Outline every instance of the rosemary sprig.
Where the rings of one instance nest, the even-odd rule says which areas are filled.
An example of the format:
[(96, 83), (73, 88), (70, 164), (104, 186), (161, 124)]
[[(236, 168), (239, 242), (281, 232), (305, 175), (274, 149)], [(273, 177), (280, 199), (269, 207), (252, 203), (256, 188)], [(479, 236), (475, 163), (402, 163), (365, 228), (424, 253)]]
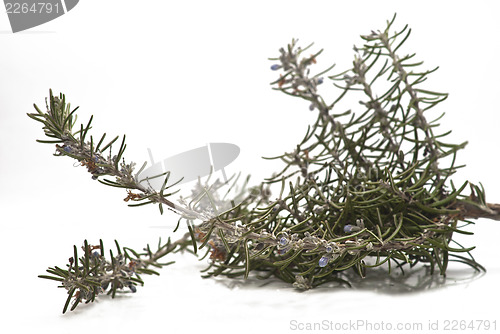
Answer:
[(168, 254), (178, 252), (186, 248), (191, 242), (185, 237), (173, 243), (169, 240), (164, 244), (159, 240), (157, 251), (152, 252), (149, 244), (141, 253), (127, 247), (120, 247), (119, 243), (115, 241), (117, 255), (110, 248), (108, 258), (101, 239), (99, 245), (89, 245), (86, 239), (82, 247), (83, 255), (79, 257), (78, 248), (74, 245), (74, 255), (69, 258), (69, 263), (64, 270), (56, 266), (46, 270), (50, 275), (41, 275), (37, 277), (61, 282), (60, 287), (68, 290), (68, 296), (63, 308), (63, 314), (67, 311), (72, 298), (74, 298), (70, 311), (74, 310), (82, 302), (88, 303), (94, 301), (99, 294), (106, 293), (114, 298), (117, 292), (126, 288), (135, 294), (137, 285), (143, 285), (144, 283), (140, 275), (147, 274), (159, 275), (159, 273), (151, 269), (152, 266), (159, 268), (175, 263), (173, 262), (162, 263), (158, 261)]
[[(51, 140), (42, 142), (56, 143), (56, 155), (77, 159), (102, 184), (127, 189), (126, 201), (133, 201), (130, 207), (157, 203), (162, 214), (164, 206), (181, 215), (178, 226), (184, 219), (189, 232), (176, 242), (169, 241), (154, 252), (148, 246), (142, 254), (117, 245), (118, 254), (105, 258), (102, 243), (97, 247), (102, 253), (95, 256), (92, 247), (84, 243), (84, 257), (78, 258), (77, 247), (67, 269), (52, 267), (40, 277), (59, 281), (68, 291), (64, 312), (74, 297), (73, 310), (81, 301), (90, 302), (109, 287), (111, 295), (126, 287), (135, 292), (135, 285), (144, 283), (137, 274), (154, 274), (150, 266), (163, 267), (157, 260), (172, 252), (187, 250), (196, 254), (198, 250), (205, 249), (211, 260), (204, 276), (250, 277), (250, 273), (262, 278), (274, 276), (300, 289), (307, 289), (329, 282), (340, 281), (339, 273), (352, 268), (362, 278), (370, 268), (393, 263), (400, 268), (424, 263), (444, 276), (450, 261), (465, 263), (477, 270), (485, 270), (471, 255), (471, 248), (453, 242), (453, 233), (472, 234), (464, 228), (480, 217), (500, 220), (500, 205), (486, 202), (484, 189), (467, 181), (456, 188), (450, 178), (460, 166), (455, 166), (456, 153), (467, 145), (444, 142), (447, 132), (441, 133), (436, 120), (427, 121), (427, 112), (446, 99), (448, 94), (431, 91), (420, 86), (434, 70), (419, 70), (422, 63), (414, 60), (415, 54), (401, 56), (397, 54), (410, 35), (408, 27), (392, 34), (393, 18), (383, 31), (374, 31), (362, 37), (363, 45), (356, 48), (352, 69), (331, 75), (334, 65), (311, 75), (311, 70), (322, 51), (306, 54), (312, 45), (302, 49), (296, 40), (280, 51), (270, 69), (282, 72), (273, 83), (273, 89), (307, 101), (311, 111), (318, 110), (317, 119), (294, 150), (276, 157), (285, 163), (283, 170), (261, 184), (238, 194), (237, 204), (220, 213), (213, 190), (221, 186), (220, 182), (198, 186), (204, 189), (201, 195), (175, 204), (170, 198), (174, 193), (167, 184), (168, 172), (159, 176), (166, 178), (160, 191), (144, 185), (139, 172), (134, 174), (135, 162), (126, 163), (123, 155), (126, 148), (125, 135), (120, 142), (117, 137), (105, 144), (105, 133), (97, 142), (90, 134), (92, 118), (75, 133), (76, 109), (72, 111), (64, 95), (54, 96), (51, 91), (45, 114), (35, 105), (36, 112), (28, 115), (43, 124), (45, 133)], [(326, 75), (341, 92), (328, 103), (319, 91)], [(338, 110), (347, 96), (359, 97), (360, 112)], [(270, 186), (281, 187), (276, 198), (270, 194)], [(111, 153), (114, 143), (121, 143), (115, 156)]]

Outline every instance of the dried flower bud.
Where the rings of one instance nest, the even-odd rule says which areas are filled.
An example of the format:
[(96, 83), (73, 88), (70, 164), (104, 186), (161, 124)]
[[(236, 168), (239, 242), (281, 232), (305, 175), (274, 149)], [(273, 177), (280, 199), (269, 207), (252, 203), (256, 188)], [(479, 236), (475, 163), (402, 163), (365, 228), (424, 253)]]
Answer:
[(344, 226), (344, 232), (346, 233), (350, 233), (357, 232), (361, 230), (360, 227), (351, 225), (352, 224), (348, 224)]
[(329, 257), (325, 256), (321, 257), (318, 263), (318, 264), (320, 267), (324, 267), (328, 264), (329, 260)]
[(288, 244), (289, 240), (287, 238), (283, 237), (282, 237), (279, 242), (280, 245), (282, 246), (286, 246)]

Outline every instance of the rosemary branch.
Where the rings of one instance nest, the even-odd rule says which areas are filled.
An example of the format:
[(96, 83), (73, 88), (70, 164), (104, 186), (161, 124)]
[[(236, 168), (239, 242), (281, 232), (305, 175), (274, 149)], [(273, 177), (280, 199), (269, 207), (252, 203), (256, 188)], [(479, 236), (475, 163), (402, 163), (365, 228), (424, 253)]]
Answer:
[[(76, 116), (63, 94), (54, 97), (51, 90), (45, 113), (35, 105), (36, 112), (27, 115), (44, 125), (45, 134), (52, 139), (39, 141), (56, 144), (56, 156), (67, 156), (80, 162), (101, 184), (126, 189), (129, 206), (157, 204), (162, 215), (164, 206), (180, 215), (176, 230), (184, 220), (189, 231), (175, 242), (159, 243), (155, 252), (148, 246), (141, 253), (117, 245), (118, 256), (110, 252), (109, 260), (105, 258), (102, 244), (91, 247), (84, 241), (84, 257), (78, 258), (76, 247), (67, 269), (52, 267), (47, 270), (52, 276), (43, 275), (39, 277), (59, 281), (69, 293), (63, 311), (67, 311), (71, 298), (75, 298), (71, 310), (83, 301), (90, 302), (106, 290), (112, 295), (125, 288), (135, 291), (135, 285), (144, 283), (138, 274), (158, 274), (149, 267), (162, 267), (158, 260), (173, 252), (207, 250), (210, 260), (205, 276), (248, 277), (252, 271), (259, 278), (274, 276), (300, 289), (307, 289), (332, 281), (342, 281), (338, 274), (351, 268), (363, 278), (367, 269), (393, 262), (400, 266), (423, 263), (445, 275), (449, 261), (465, 263), (477, 270), (485, 270), (471, 255), (472, 247), (464, 247), (453, 240), (453, 233), (473, 234), (463, 228), (473, 223), (467, 219), (485, 218), (500, 220), (500, 205), (486, 202), (484, 188), (467, 182), (456, 188), (450, 178), (460, 166), (455, 166), (456, 153), (467, 143), (454, 144), (443, 141), (447, 133), (436, 134), (437, 122), (426, 120), (426, 112), (446, 99), (447, 94), (419, 88), (427, 76), (436, 70), (419, 71), (422, 62), (410, 63), (415, 54), (400, 56), (397, 52), (411, 34), (407, 26), (398, 32), (391, 33), (394, 17), (383, 31), (375, 31), (362, 37), (364, 44), (356, 49), (352, 69), (328, 76), (341, 93), (328, 104), (318, 90), (324, 83), (324, 77), (334, 66), (311, 76), (311, 70), (323, 50), (304, 56), (312, 44), (302, 49), (294, 39), (273, 61), (272, 70), (283, 72), (272, 84), (275, 90), (308, 101), (310, 111), (317, 110), (317, 119), (294, 150), (276, 157), (285, 163), (284, 169), (256, 187), (242, 191), (236, 204), (221, 213), (209, 190), (221, 185), (197, 185), (205, 190), (201, 196), (177, 202), (171, 199), (174, 185), (168, 185), (169, 173), (157, 175), (165, 179), (160, 192), (148, 185), (150, 178), (140, 179), (145, 164), (135, 173), (135, 164), (122, 158), (126, 147), (124, 135), (116, 155), (111, 153), (118, 136), (103, 146), (106, 133), (97, 142), (89, 135), (92, 119), (74, 132)], [(361, 96), (361, 111), (355, 113), (351, 109), (339, 113), (344, 96)], [(278, 195), (271, 198), (269, 186), (281, 186)], [(95, 256), (92, 247), (102, 251)], [(207, 208), (202, 198), (212, 206)], [(465, 194), (468, 185), (472, 191)]]

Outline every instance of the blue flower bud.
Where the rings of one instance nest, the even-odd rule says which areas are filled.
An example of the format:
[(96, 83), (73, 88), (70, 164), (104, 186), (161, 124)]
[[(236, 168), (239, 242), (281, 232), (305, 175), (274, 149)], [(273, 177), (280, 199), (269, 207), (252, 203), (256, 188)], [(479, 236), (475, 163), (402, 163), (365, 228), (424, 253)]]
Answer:
[(288, 243), (289, 242), (287, 238), (286, 237), (282, 237), (279, 242), (280, 245), (282, 246), (286, 246)]
[(317, 79), (317, 84), (319, 85), (323, 83), (323, 77), (321, 77)]
[(64, 145), (63, 148), (65, 152), (70, 153), (71, 153), (72, 149), (70, 146)]
[(130, 290), (134, 293), (137, 291), (136, 287), (132, 284), (131, 284), (128, 286)]
[(344, 228), (344, 232), (347, 233), (351, 233), (353, 229), (353, 226), (349, 224), (347, 225), (345, 225)]
[(325, 250), (327, 253), (331, 253), (333, 251), (333, 247), (331, 245), (327, 245), (325, 248)]
[(277, 64), (273, 64), (271, 67), (271, 70), (275, 71), (281, 68), (281, 65)]
[(329, 258), (325, 256), (323, 256), (319, 261), (319, 265), (320, 267), (324, 267), (328, 264), (329, 260)]

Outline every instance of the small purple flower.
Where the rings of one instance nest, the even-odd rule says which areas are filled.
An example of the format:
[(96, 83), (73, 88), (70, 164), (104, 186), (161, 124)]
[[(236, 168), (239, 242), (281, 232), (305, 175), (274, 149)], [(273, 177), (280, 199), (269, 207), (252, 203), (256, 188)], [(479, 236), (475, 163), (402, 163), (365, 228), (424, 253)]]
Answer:
[(278, 64), (274, 64), (271, 66), (271, 70), (275, 71), (280, 69), (281, 67), (282, 66)]
[(137, 291), (136, 287), (132, 284), (131, 284), (128, 286), (130, 290), (134, 293)]
[(70, 146), (64, 145), (63, 148), (65, 152), (70, 153), (71, 153), (72, 149)]
[(279, 242), (279, 243), (281, 246), (285, 246), (287, 245), (289, 241), (286, 237), (282, 237)]
[(319, 263), (318, 263), (320, 267), (324, 267), (328, 264), (329, 260), (330, 259), (326, 256), (323, 256), (319, 261)]
[(323, 77), (321, 77), (317, 79), (317, 84), (319, 85), (323, 83)]
[(344, 232), (347, 233), (351, 233), (353, 230), (353, 226), (349, 224), (347, 225), (345, 225), (344, 228)]

